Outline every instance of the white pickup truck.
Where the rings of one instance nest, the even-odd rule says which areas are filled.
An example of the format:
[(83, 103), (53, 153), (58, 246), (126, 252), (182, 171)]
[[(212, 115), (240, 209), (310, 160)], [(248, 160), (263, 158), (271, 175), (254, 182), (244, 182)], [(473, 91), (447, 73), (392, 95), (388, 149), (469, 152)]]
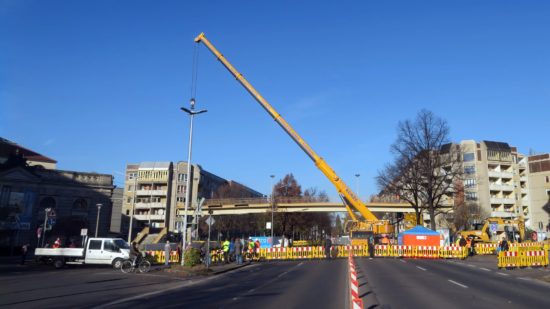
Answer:
[(130, 248), (127, 242), (119, 238), (89, 238), (85, 243), (85, 248), (37, 248), (35, 251), (35, 258), (39, 261), (47, 263), (52, 263), (57, 268), (61, 268), (66, 264), (100, 264), (111, 265), (115, 268), (120, 268), (123, 260), (129, 258), (129, 254)]

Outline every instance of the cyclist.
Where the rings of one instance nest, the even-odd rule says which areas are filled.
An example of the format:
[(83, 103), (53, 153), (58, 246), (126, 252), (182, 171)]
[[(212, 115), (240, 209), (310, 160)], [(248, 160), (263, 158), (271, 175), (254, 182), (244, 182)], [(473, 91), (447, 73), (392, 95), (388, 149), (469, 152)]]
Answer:
[(134, 265), (139, 265), (139, 263), (141, 259), (141, 253), (138, 248), (136, 242), (132, 242), (132, 245), (130, 251), (130, 258), (134, 259), (133, 260)]

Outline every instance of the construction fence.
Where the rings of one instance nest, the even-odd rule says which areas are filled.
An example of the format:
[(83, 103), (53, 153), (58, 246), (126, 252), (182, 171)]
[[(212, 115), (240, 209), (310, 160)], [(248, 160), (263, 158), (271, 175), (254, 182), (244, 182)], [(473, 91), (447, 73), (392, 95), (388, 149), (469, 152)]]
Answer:
[(515, 243), (510, 245), (508, 251), (502, 251), (498, 253), (498, 268), (511, 268), (534, 267), (547, 267), (549, 264), (548, 252), (549, 248), (547, 244), (543, 243)]
[(468, 255), (468, 250), (466, 247), (454, 246), (415, 246), (393, 245), (375, 245), (374, 255), (377, 257), (391, 257), (414, 258), (437, 259), (441, 258), (448, 259), (465, 259)]

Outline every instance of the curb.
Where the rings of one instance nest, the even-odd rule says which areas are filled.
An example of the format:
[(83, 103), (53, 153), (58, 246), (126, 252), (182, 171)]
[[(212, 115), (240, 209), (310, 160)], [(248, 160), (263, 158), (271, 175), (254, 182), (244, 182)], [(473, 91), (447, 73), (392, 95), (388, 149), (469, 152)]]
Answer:
[(215, 275), (221, 274), (232, 271), (238, 269), (242, 268), (243, 267), (251, 265), (250, 261), (249, 263), (243, 263), (242, 265), (238, 265), (234, 267), (229, 267), (231, 268), (224, 269), (217, 271), (213, 271), (212, 274)]

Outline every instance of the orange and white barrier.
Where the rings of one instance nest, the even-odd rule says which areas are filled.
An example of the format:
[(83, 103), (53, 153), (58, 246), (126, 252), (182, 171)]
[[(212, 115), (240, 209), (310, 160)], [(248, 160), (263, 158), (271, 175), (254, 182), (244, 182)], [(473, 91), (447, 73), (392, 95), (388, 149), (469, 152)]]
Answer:
[(359, 287), (357, 279), (357, 275), (354, 262), (351, 253), (348, 258), (349, 273), (350, 287), (350, 308), (355, 309), (363, 309), (363, 303), (361, 298), (359, 298)]

